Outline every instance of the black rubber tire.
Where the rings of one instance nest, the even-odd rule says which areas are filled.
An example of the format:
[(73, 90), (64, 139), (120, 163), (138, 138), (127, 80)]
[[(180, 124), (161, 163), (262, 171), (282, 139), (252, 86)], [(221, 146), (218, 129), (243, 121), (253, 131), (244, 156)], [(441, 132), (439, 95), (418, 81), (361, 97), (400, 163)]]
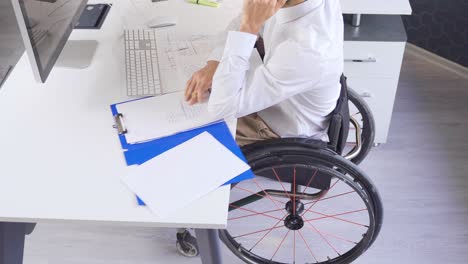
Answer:
[(362, 133), (361, 137), (362, 141), (362, 148), (360, 153), (356, 157), (350, 160), (355, 164), (360, 164), (367, 156), (372, 148), (374, 144), (375, 134), (375, 128), (376, 130), (374, 118), (371, 111), (369, 107), (362, 97), (356, 92), (350, 88), (348, 88), (348, 99), (358, 110), (361, 113), (363, 125)]
[[(374, 242), (380, 232), (383, 220), (383, 209), (380, 196), (376, 188), (372, 182), (358, 166), (347, 160), (335, 153), (327, 149), (316, 149), (305, 143), (306, 144), (285, 141), (280, 139), (267, 142), (250, 145), (243, 149), (245, 155), (253, 171), (260, 170), (262, 165), (276, 163), (280, 164), (292, 158), (306, 159), (309, 162), (328, 168), (334, 168), (337, 173), (348, 174), (353, 175), (356, 184), (366, 191), (366, 196), (373, 209), (374, 225), (370, 238), (362, 246), (354, 248), (339, 258), (319, 263), (336, 264), (347, 264), (352, 262), (365, 252)], [(240, 250), (227, 230), (220, 230), (220, 238), (233, 253), (246, 263), (254, 264), (275, 263), (270, 261), (266, 262), (259, 261)]]

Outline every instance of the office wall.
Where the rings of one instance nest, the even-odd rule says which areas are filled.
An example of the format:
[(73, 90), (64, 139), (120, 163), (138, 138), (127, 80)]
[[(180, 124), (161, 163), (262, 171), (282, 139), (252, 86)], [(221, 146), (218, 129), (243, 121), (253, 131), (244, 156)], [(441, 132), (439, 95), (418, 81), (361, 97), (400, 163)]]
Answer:
[(407, 30), (409, 42), (450, 60), (462, 65), (468, 68), (468, 0), (410, 0), (413, 10), (413, 16), (404, 16), (403, 20)]

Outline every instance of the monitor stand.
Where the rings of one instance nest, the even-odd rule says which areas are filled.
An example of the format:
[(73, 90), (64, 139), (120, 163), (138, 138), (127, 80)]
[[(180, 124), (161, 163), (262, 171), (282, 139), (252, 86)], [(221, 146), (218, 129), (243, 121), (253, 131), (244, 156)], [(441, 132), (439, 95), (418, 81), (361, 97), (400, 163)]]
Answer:
[(56, 67), (78, 69), (83, 69), (88, 68), (91, 64), (97, 48), (98, 42), (94, 40), (68, 40), (57, 61), (55, 65)]

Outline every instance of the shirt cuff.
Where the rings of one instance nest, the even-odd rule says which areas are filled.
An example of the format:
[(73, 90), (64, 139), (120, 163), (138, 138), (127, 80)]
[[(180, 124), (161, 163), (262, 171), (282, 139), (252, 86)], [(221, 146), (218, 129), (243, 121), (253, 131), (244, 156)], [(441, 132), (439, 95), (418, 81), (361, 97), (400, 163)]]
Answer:
[(237, 56), (249, 58), (251, 54), (257, 40), (257, 36), (252, 34), (243, 32), (235, 31), (230, 31), (228, 34), (223, 57), (228, 56)]
[(221, 61), (223, 55), (224, 47), (223, 45), (222, 47), (218, 47), (213, 50), (208, 57), (207, 61)]

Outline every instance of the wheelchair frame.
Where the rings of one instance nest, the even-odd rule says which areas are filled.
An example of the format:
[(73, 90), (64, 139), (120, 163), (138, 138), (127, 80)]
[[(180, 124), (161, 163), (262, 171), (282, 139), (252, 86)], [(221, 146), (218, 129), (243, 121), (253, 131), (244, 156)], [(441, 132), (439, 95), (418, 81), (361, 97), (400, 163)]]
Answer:
[[(314, 152), (326, 151), (328, 158), (339, 159), (343, 161), (337, 163), (343, 164), (344, 160), (350, 166), (351, 170), (355, 169), (360, 176), (368, 185), (372, 186), (371, 181), (367, 179), (365, 175), (360, 171), (354, 163), (350, 162), (360, 154), (363, 147), (362, 134), (362, 130), (358, 120), (349, 114), (348, 106), (349, 102), (347, 93), (348, 89), (346, 83), (346, 79), (343, 74), (341, 78), (342, 90), (340, 97), (341, 101), (345, 100), (345, 104), (348, 118), (338, 118), (339, 122), (330, 122), (329, 135), (331, 130), (335, 131), (333, 136), (330, 137), (330, 143), (308, 139), (300, 138), (293, 138), (287, 139), (289, 143), (289, 147), (301, 149), (308, 148)], [(241, 207), (261, 199), (265, 195), (274, 197), (287, 198), (293, 195), (292, 191), (267, 189), (256, 193), (241, 200), (236, 202), (236, 207)], [(374, 187), (372, 187), (371, 197), (372, 203), (377, 213), (377, 217), (375, 230), (371, 230), (371, 238), (366, 243), (370, 246), (375, 240), (380, 230), (383, 214), (380, 198)], [(349, 124), (353, 126), (355, 130), (355, 135), (356, 145), (352, 148), (350, 152), (343, 156), (341, 156), (344, 146), (341, 142), (341, 147), (339, 141), (346, 141), (349, 130)], [(221, 239), (231, 251), (245, 262), (250, 263), (257, 263), (250, 260), (232, 248), (232, 239), (231, 244), (227, 244), (229, 240), (224, 230), (220, 230), (220, 235)], [(310, 200), (319, 199), (323, 194), (328, 192), (328, 189), (323, 189), (316, 193), (310, 194), (305, 193), (294, 195), (297, 199)], [(192, 239), (188, 245), (192, 249), (198, 250), (195, 240)], [(359, 252), (358, 256), (364, 252), (368, 247), (356, 249)], [(270, 140), (269, 144), (279, 141), (284, 141), (284, 139), (278, 139), (274, 140)], [(250, 145), (242, 148), (245, 154), (248, 149)], [(178, 239), (178, 246), (185, 241)], [(345, 173), (337, 168), (336, 173)], [(347, 122), (348, 126), (343, 126), (343, 122)], [(329, 170), (335, 170), (336, 168), (329, 167)], [(345, 259), (345, 262), (336, 262), (339, 263), (348, 263)], [(340, 105), (340, 101), (337, 105), (337, 109)], [(334, 123), (337, 127), (332, 127)], [(343, 134), (343, 129), (347, 130)], [(336, 114), (336, 110), (332, 114)], [(189, 234), (187, 237), (190, 238)]]

